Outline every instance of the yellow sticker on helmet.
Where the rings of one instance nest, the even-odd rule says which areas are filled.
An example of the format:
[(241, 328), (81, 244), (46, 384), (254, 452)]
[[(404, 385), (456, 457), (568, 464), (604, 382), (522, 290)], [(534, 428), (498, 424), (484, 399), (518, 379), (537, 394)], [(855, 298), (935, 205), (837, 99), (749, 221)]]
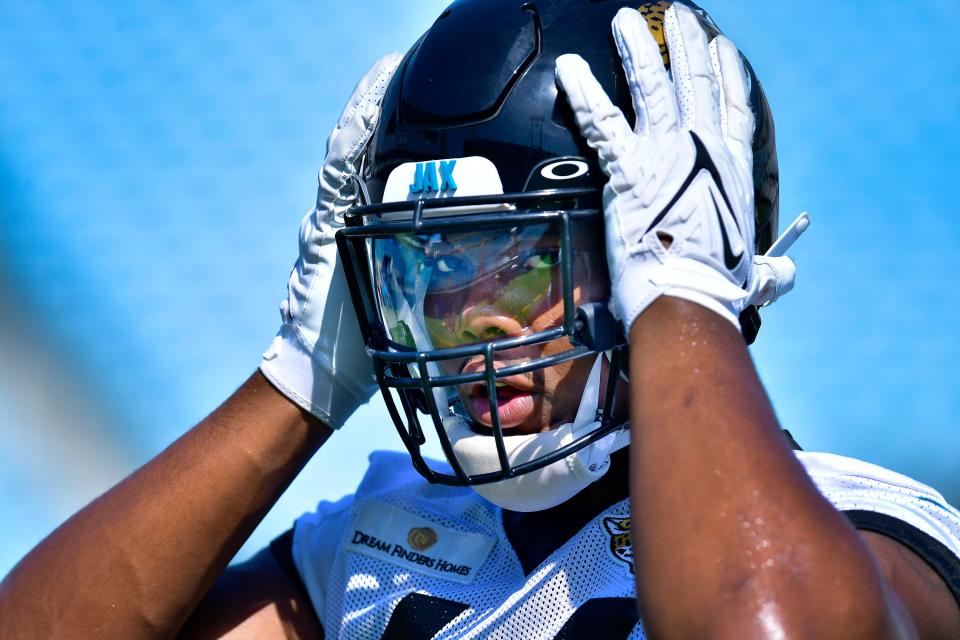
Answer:
[(661, 1), (644, 3), (638, 9), (647, 22), (650, 30), (656, 41), (659, 45), (664, 64), (669, 70), (670, 63), (669, 52), (666, 42), (665, 29), (665, 14), (672, 2), (665, 0), (659, 0)]

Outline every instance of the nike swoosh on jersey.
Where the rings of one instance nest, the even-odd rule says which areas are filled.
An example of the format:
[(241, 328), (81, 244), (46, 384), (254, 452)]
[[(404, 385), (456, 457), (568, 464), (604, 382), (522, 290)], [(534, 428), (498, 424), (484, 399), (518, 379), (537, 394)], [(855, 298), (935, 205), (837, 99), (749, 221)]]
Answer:
[[(653, 221), (643, 235), (645, 235), (658, 225), (690, 187), (696, 177), (702, 170), (706, 170), (712, 178), (728, 210), (733, 214), (734, 210), (728, 197), (718, 170), (703, 142), (695, 132), (689, 131), (695, 146), (696, 154), (693, 167), (681, 187), (669, 202)], [(731, 245), (721, 211), (711, 190), (711, 195), (721, 232), (725, 266), (731, 271), (739, 265), (744, 255), (743, 250), (738, 255), (733, 253)], [(738, 230), (742, 235), (742, 231), (735, 215), (731, 216)]]

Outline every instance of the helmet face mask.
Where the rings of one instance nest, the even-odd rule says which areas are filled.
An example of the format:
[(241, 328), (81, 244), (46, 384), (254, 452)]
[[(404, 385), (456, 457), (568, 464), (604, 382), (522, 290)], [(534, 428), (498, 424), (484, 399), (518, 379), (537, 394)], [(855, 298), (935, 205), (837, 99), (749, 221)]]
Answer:
[[(381, 120), (358, 177), (368, 202), (349, 211), (337, 239), (361, 328), (387, 408), (419, 472), (435, 483), (483, 485), (518, 477), (546, 467), (627, 427), (621, 380), (626, 378), (626, 339), (607, 308), (609, 289), (603, 234), (602, 190), (605, 180), (554, 81), (553, 61), (561, 53), (579, 53), (589, 62), (597, 78), (628, 118), (633, 117), (629, 93), (610, 31), (611, 19), (622, 6), (638, 7), (636, 2), (583, 0), (457, 0), (407, 54), (384, 97)], [(754, 142), (758, 245), (763, 251), (776, 233), (777, 175), (772, 121), (762, 91), (747, 64), (752, 82), (752, 101), (758, 124)], [(478, 468), (459, 457), (449, 432), (457, 419), (489, 439), (494, 462)], [(545, 430), (574, 421), (574, 435), (518, 461), (511, 456), (511, 435)], [(421, 452), (430, 439), (439, 444), (451, 469), (431, 468)], [(638, 3), (656, 37), (656, 19), (670, 2)], [(586, 381), (602, 367), (605, 384)], [(719, 31), (702, 13), (710, 37)]]
[[(594, 189), (571, 189), (423, 201), (358, 207), (347, 215), (347, 225), (338, 238), (365, 338), (387, 406), (419, 470), (432, 481), (450, 484), (483, 484), (508, 478), (553, 463), (624, 424), (614, 419), (615, 395), (612, 390), (602, 411), (603, 431), (522, 468), (507, 464), (497, 472), (469, 473), (461, 467), (443, 425), (454, 414), (469, 419), (475, 430), (501, 442), (509, 430), (525, 424), (534, 431), (540, 418), (550, 418), (541, 407), (521, 407), (522, 419), (510, 419), (510, 404), (525, 405), (510, 396), (510, 388), (527, 387), (541, 397), (552, 394), (543, 378), (585, 378), (588, 361), (598, 353), (587, 344), (596, 332), (592, 319), (596, 306), (605, 309), (609, 286), (602, 241), (594, 232), (603, 215), (597, 206), (580, 206), (580, 200), (596, 198)], [(429, 469), (420, 452), (430, 433), (435, 433), (454, 473)], [(607, 346), (618, 353), (625, 348), (625, 341), (610, 335)], [(508, 205), (509, 210), (470, 214), (463, 211)], [(567, 209), (556, 209), (557, 203), (574, 205)], [(619, 376), (619, 364), (609, 372)], [(455, 215), (442, 215), (453, 208)]]

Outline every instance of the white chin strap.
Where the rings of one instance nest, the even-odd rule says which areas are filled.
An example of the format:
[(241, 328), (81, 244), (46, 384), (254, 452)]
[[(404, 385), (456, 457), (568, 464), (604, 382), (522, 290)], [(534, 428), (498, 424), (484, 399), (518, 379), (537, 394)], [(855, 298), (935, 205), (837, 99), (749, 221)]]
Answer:
[[(629, 444), (629, 429), (624, 429), (610, 434), (575, 453), (538, 470), (498, 482), (474, 486), (475, 490), (489, 501), (505, 509), (522, 512), (540, 511), (563, 503), (603, 476), (610, 468), (610, 455)], [(508, 460), (513, 467), (547, 455), (597, 427), (596, 418), (600, 397), (602, 354), (597, 357), (590, 374), (574, 421), (545, 432), (528, 435), (505, 436), (504, 441)], [(444, 420), (444, 425), (456, 455), (465, 472), (470, 475), (501, 471), (494, 437), (474, 433), (465, 417), (454, 415)]]

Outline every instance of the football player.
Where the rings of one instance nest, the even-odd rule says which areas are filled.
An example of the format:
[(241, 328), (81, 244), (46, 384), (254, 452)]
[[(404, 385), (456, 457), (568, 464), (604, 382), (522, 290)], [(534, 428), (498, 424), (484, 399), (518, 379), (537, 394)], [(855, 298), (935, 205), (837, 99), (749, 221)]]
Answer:
[[(795, 267), (782, 253), (807, 222), (802, 218), (777, 242), (777, 179), (772, 120), (759, 83), (731, 41), (690, 1), (629, 3), (566, 0), (457, 0), (405, 57), (386, 56), (362, 79), (328, 142), (317, 203), (301, 227), (300, 255), (281, 308), (283, 324), (258, 371), (220, 408), (151, 462), (69, 520), (26, 557), (0, 586), (1, 637), (259, 637), (429, 638), (764, 637), (869, 638), (960, 637), (960, 515), (930, 488), (865, 462), (803, 451), (781, 430), (745, 347), (759, 328), (758, 310), (792, 288)], [(249, 562), (223, 571), (237, 549), (307, 460), (379, 388), (409, 454), (376, 453), (356, 494), (321, 506)], [(447, 460), (431, 462), (420, 451), (431, 441)]]

